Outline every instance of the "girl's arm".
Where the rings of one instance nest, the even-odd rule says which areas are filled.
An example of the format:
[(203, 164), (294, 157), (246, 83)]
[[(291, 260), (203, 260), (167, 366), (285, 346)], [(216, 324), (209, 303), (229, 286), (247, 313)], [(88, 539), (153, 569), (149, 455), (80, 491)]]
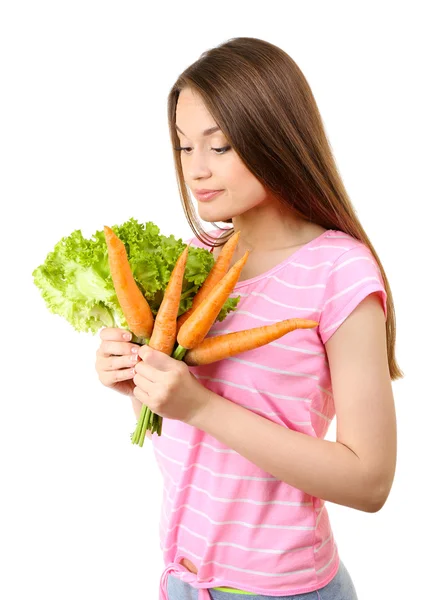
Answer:
[(232, 402), (208, 389), (209, 397), (201, 411), (195, 415), (189, 424), (203, 430), (240, 454), (262, 469), (290, 485), (318, 498), (368, 512), (376, 512), (382, 508), (391, 489), (396, 465), (396, 417), (387, 357), (384, 313), (377, 295), (371, 293), (357, 307), (325, 344), (330, 367), (337, 422), (337, 442), (328, 441), (290, 430)]

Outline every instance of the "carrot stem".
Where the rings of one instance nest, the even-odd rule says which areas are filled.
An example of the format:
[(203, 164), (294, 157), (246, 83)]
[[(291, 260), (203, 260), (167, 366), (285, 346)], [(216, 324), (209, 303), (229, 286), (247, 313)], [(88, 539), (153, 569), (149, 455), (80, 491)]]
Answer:
[(162, 421), (162, 417), (152, 412), (148, 406), (142, 404), (142, 407), (139, 418), (137, 422), (135, 430), (131, 437), (132, 444), (137, 444), (142, 446), (147, 430), (150, 429), (151, 433), (157, 432), (161, 436)]
[(138, 443), (138, 440), (139, 441), (143, 423), (146, 415), (146, 413), (149, 409), (147, 406), (143, 405), (142, 406), (140, 414), (138, 421), (136, 425), (135, 432), (133, 438), (132, 443)]
[(137, 443), (138, 440), (140, 435), (140, 428), (142, 413), (144, 409), (143, 405), (137, 423), (136, 421), (136, 426), (133, 434), (132, 441), (133, 444)]
[(132, 332), (130, 332), (132, 335), (131, 343), (134, 343), (139, 345), (142, 346), (146, 344), (147, 345), (149, 344), (149, 340), (150, 338), (141, 337), (137, 336)]
[(200, 286), (196, 285), (189, 290), (188, 291), (181, 294), (181, 300), (188, 297), (189, 296), (199, 289), (199, 287)]
[(182, 359), (187, 351), (188, 349), (178, 344), (178, 345), (173, 354), (173, 358), (177, 360), (182, 360)]
[(145, 407), (146, 408), (147, 408), (145, 416), (142, 427), (142, 430), (140, 434), (139, 444), (142, 448), (144, 441), (145, 437), (147, 428), (148, 428), (148, 423), (150, 416), (151, 412), (149, 408)]

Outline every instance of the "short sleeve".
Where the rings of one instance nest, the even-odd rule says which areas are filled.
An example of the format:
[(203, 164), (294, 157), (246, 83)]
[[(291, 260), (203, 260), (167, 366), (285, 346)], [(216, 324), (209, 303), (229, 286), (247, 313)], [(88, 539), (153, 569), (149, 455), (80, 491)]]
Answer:
[(334, 263), (328, 275), (319, 324), (319, 331), (322, 342), (325, 344), (338, 328), (365, 297), (373, 293), (378, 292), (386, 320), (387, 316), (387, 296), (383, 280), (378, 263), (369, 248), (364, 244), (360, 243), (343, 253)]

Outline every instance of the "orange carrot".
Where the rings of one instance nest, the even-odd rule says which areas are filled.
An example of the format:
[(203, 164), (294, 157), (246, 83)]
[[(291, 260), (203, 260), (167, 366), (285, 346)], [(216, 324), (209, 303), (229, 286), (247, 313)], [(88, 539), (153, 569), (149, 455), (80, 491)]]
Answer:
[(269, 325), (254, 328), (218, 336), (212, 336), (204, 339), (202, 342), (186, 353), (183, 360), (187, 365), (192, 366), (208, 364), (250, 350), (257, 348), (281, 337), (287, 333), (296, 329), (312, 328), (317, 326), (318, 322), (304, 319), (292, 318)]
[(130, 330), (134, 334), (138, 337), (143, 337), (146, 344), (151, 336), (154, 324), (154, 317), (147, 301), (134, 279), (128, 259), (126, 249), (124, 244), (108, 226), (104, 226), (104, 231), (108, 252), (109, 265), (113, 283), (119, 303)]
[(232, 235), (223, 247), (217, 259), (202, 285), (194, 297), (191, 308), (180, 316), (177, 321), (177, 334), (185, 321), (189, 318), (217, 284), (228, 271), (233, 254), (239, 241), (240, 231), (238, 231)]
[(247, 250), (242, 258), (237, 261), (224, 276), (181, 327), (177, 336), (177, 340), (179, 345), (175, 351), (175, 359), (186, 349), (191, 349), (200, 343), (205, 337), (215, 320), (225, 302), (228, 298), (239, 278), (241, 271), (249, 256), (249, 250)]
[(164, 292), (164, 296), (155, 319), (154, 326), (151, 338), (149, 342), (149, 346), (170, 356), (176, 341), (176, 324), (178, 311), (180, 303), (183, 284), (183, 280), (190, 243), (179, 257), (174, 268), (171, 273), (168, 284)]

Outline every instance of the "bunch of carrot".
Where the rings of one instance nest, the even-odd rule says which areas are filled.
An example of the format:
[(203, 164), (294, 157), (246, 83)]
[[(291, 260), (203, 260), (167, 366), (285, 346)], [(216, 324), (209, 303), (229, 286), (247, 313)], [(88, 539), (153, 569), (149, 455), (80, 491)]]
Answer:
[[(262, 346), (281, 337), (292, 330), (317, 327), (318, 323), (311, 320), (292, 318), (269, 325), (207, 338), (205, 337), (215, 321), (222, 307), (234, 288), (249, 255), (249, 250), (229, 269), (230, 263), (239, 239), (240, 231), (236, 232), (226, 243), (203, 284), (194, 297), (191, 308), (178, 318), (178, 313), (189, 244), (179, 257), (172, 272), (155, 320), (149, 305), (134, 280), (128, 260), (125, 246), (110, 228), (105, 225), (104, 230), (108, 251), (110, 271), (119, 302), (131, 332), (149, 346), (191, 366), (207, 364)], [(135, 431), (132, 435), (132, 443), (142, 446), (147, 428), (161, 436), (162, 418), (154, 413), (144, 404)]]

